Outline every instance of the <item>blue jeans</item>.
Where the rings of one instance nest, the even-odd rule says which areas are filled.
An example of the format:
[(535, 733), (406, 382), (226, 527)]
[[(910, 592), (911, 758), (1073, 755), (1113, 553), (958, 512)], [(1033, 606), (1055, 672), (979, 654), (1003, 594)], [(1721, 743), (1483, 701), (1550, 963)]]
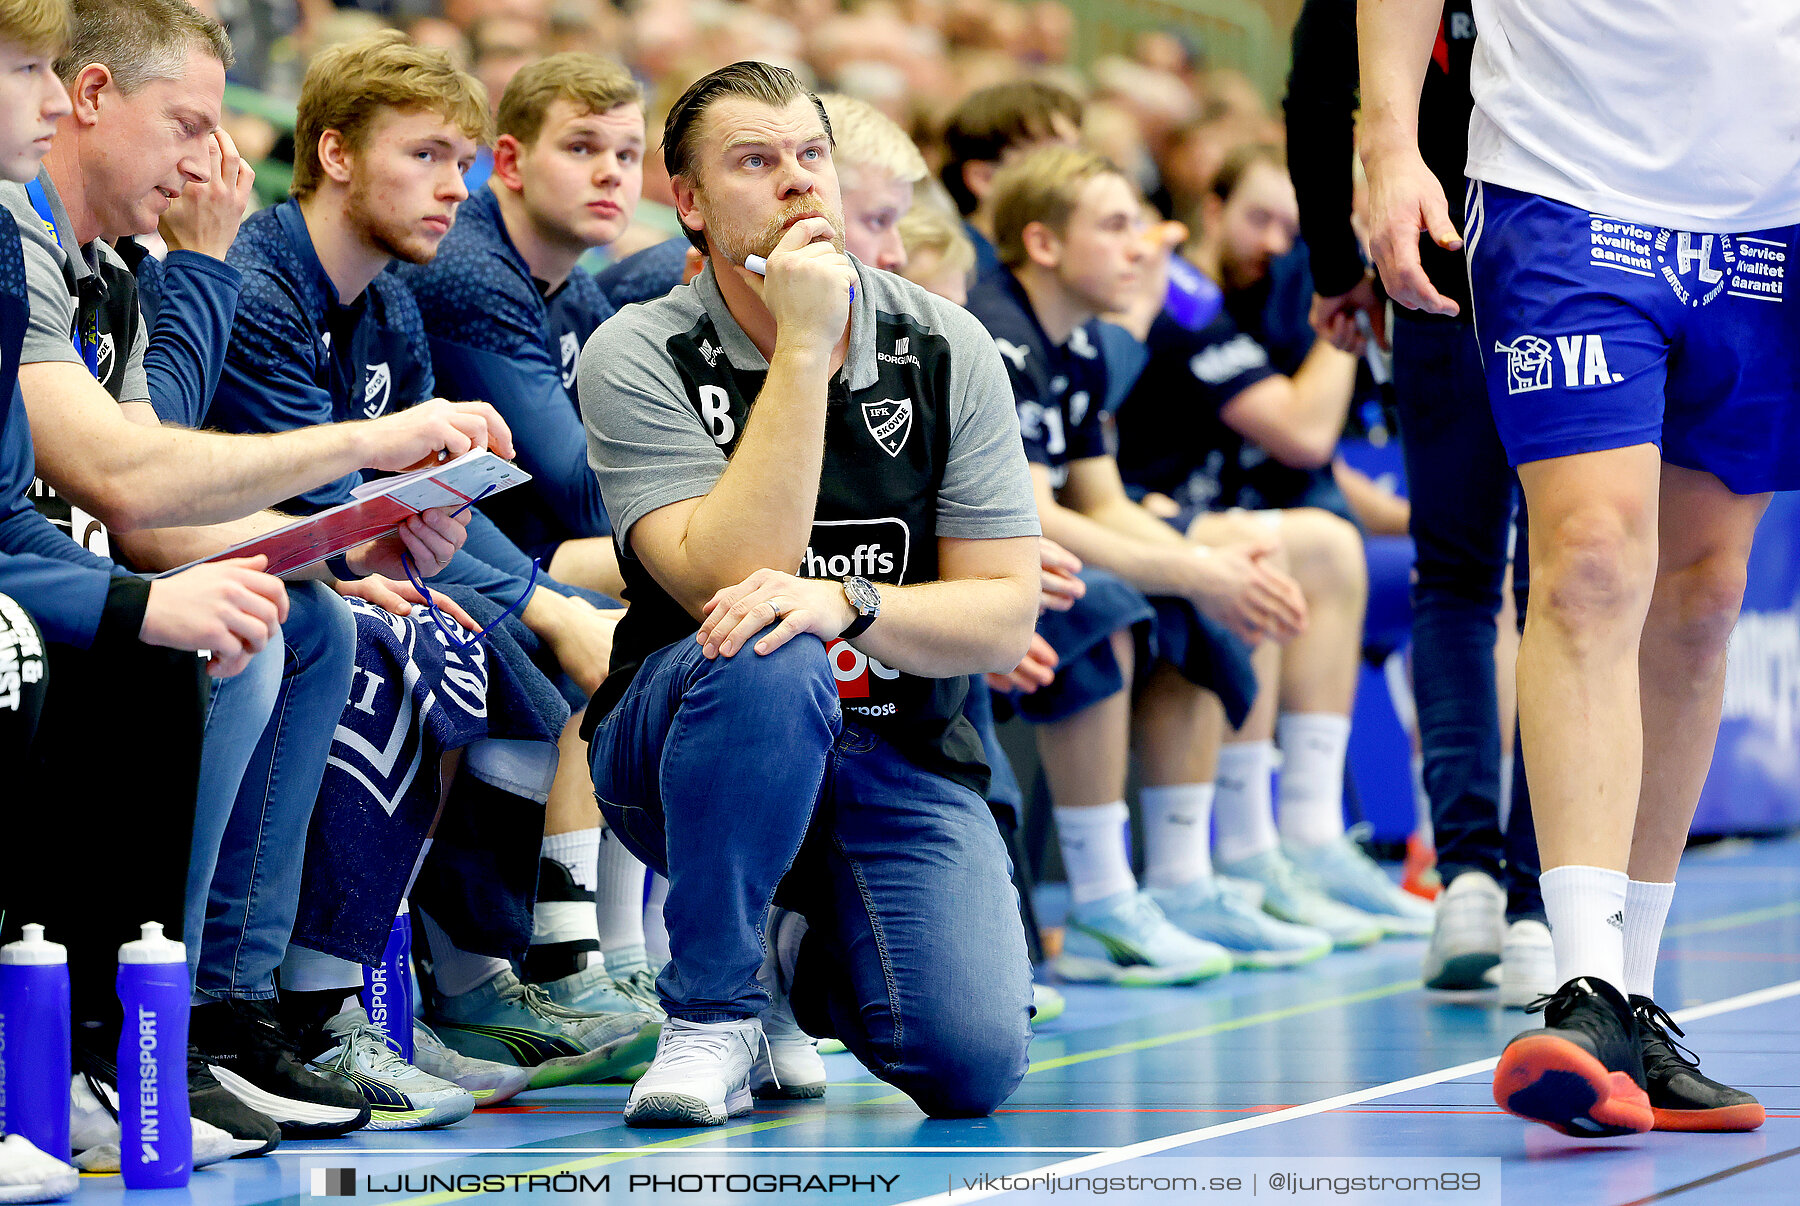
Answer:
[(819, 639), (802, 635), (766, 657), (747, 652), (709, 662), (690, 638), (647, 657), (624, 696), (593, 733), (591, 752), (595, 789), (607, 822), (640, 859), (670, 880), (664, 912), (673, 957), (658, 983), (671, 1016), (706, 1022), (755, 1016), (769, 1001), (758, 982), (767, 907), (777, 900), (809, 920), (790, 997), (802, 1026), (814, 1034), (836, 1034), (873, 1073), (906, 1092), (932, 1117), (987, 1115), (1013, 1092), (1025, 1072), (1031, 971), (1007, 854), (986, 803), (973, 790), (916, 767), (883, 738), (843, 718), (832, 670)]
[[(1488, 404), (1479, 346), (1473, 324), (1414, 318), (1397, 309), (1394, 333), (1394, 387), (1411, 502), (1411, 531), (1416, 551), (1412, 622), (1414, 685), (1439, 871), (1446, 885), (1464, 870), (1483, 870), (1509, 891), (1509, 917), (1542, 916), (1537, 853), (1522, 758), (1515, 763), (1513, 802), (1505, 835), (1501, 832), (1498, 803), (1500, 750), (1493, 652), (1517, 489)], [(1524, 614), (1524, 556), (1520, 556), (1515, 589)]]
[[(357, 644), (355, 621), (343, 599), (320, 583), (289, 584), (290, 611), (279, 642), (252, 662), (256, 677), (235, 690), (231, 679), (215, 694), (206, 732), (207, 758), (220, 757), (222, 778), (228, 760), (243, 762), (226, 818), (211, 818), (204, 843), (197, 823), (188, 898), (190, 960), (198, 993), (211, 997), (271, 998), (275, 994), (274, 974), (284, 957), (297, 913), (307, 831), (337, 721), (349, 695)], [(267, 717), (259, 729), (246, 733), (251, 721), (235, 714), (241, 705), (250, 717)], [(204, 922), (194, 924), (203, 900)], [(278, 661), (267, 655), (279, 647)]]

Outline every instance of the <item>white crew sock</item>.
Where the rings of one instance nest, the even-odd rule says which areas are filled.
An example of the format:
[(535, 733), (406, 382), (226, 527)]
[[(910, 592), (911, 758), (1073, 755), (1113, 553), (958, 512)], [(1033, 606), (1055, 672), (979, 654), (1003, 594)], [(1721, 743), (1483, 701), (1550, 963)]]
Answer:
[(433, 917), (421, 910), (419, 914), (431, 949), (433, 978), (438, 991), (445, 996), (458, 996), (484, 985), (502, 972), (512, 970), (508, 960), (470, 953), (457, 948)]
[(1215, 789), (1211, 782), (1143, 788), (1139, 797), (1143, 820), (1145, 847), (1145, 878), (1150, 887), (1175, 888), (1195, 884), (1203, 888), (1211, 887), (1212, 871), (1210, 856), (1210, 820)]
[(595, 907), (600, 945), (604, 953), (641, 951), (645, 944), (644, 909), (647, 868), (622, 844), (609, 826), (601, 830), (597, 852), (597, 877), (595, 885)]
[(671, 957), (668, 932), (665, 924), (663, 911), (668, 893), (668, 880), (660, 874), (650, 873), (650, 884), (644, 906), (644, 950), (651, 966), (659, 967), (670, 961)]
[(1273, 813), (1271, 774), (1274, 761), (1274, 742), (1263, 740), (1224, 745), (1219, 754), (1214, 807), (1216, 861), (1230, 864), (1276, 848), (1279, 843)]
[(1136, 891), (1137, 884), (1130, 867), (1126, 847), (1126, 826), (1130, 814), (1121, 800), (1095, 807), (1055, 807), (1053, 811), (1061, 853), (1070, 886), (1073, 904), (1079, 905), (1123, 892)]
[(280, 983), (284, 991), (296, 993), (342, 989), (348, 992), (359, 990), (363, 983), (363, 965), (298, 946), (289, 946), (280, 968)]
[(1278, 815), (1281, 838), (1292, 845), (1306, 847), (1325, 845), (1343, 836), (1343, 782), (1350, 727), (1349, 717), (1330, 713), (1285, 713), (1277, 719), (1276, 741), (1282, 753)]
[(1628, 878), (1624, 872), (1583, 865), (1568, 865), (1543, 871), (1540, 882), (1555, 953), (1557, 983), (1561, 985), (1578, 976), (1605, 980), (1623, 995), (1627, 984), (1624, 971), (1625, 917)]
[(600, 945), (593, 901), (600, 832), (598, 827), (544, 836), (541, 847), (541, 857), (557, 863), (568, 871), (579, 898), (549, 898), (541, 891), (534, 907), (534, 927), (531, 942), (535, 946), (582, 944), (571, 949), (591, 951)]
[(1629, 880), (1625, 899), (1624, 958), (1625, 991), (1654, 999), (1655, 971), (1664, 927), (1676, 884)]

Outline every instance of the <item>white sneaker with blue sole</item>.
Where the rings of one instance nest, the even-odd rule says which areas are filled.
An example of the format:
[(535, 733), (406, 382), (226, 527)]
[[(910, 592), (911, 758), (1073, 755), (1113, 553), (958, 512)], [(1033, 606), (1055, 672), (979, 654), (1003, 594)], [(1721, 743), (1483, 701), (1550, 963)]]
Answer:
[(1219, 945), (1190, 936), (1171, 923), (1152, 899), (1142, 891), (1128, 891), (1072, 907), (1067, 917), (1063, 950), (1053, 964), (1059, 976), (1071, 982), (1109, 983), (1128, 986), (1188, 984), (1214, 977), (1232, 969), (1232, 956)]

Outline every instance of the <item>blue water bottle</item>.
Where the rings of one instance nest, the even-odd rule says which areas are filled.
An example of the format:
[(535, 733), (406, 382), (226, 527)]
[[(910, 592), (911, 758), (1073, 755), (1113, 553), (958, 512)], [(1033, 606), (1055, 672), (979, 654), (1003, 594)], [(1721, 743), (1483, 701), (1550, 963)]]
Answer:
[(44, 1153), (64, 1161), (70, 1153), (71, 1015), (66, 948), (44, 940), (44, 926), (28, 923), (22, 927), (23, 939), (0, 948), (0, 1133), (22, 1135)]
[(161, 923), (145, 922), (140, 939), (120, 947), (117, 985), (124, 1016), (117, 1062), (122, 1175), (128, 1189), (185, 1187), (192, 1168), (192, 1135), (187, 1088), (187, 1059), (190, 988), (184, 944), (165, 938)]
[(389, 935), (382, 959), (378, 965), (364, 965), (364, 984), (360, 994), (361, 1001), (372, 1025), (384, 1032), (389, 1044), (409, 1064), (413, 1056), (413, 1019), (412, 982), (410, 965), (411, 929), (408, 902), (403, 899)]

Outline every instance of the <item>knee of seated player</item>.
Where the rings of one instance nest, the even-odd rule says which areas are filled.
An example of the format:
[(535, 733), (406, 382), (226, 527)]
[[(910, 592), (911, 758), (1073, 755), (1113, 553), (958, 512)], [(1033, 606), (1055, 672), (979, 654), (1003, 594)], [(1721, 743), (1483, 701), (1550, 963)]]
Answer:
[(1573, 634), (1608, 630), (1621, 622), (1641, 620), (1649, 600), (1657, 563), (1657, 546), (1654, 528), (1641, 513), (1631, 513), (1614, 503), (1603, 501), (1569, 509), (1554, 522), (1534, 522), (1532, 536), (1532, 617)]
[(1309, 598), (1321, 599), (1366, 598), (1368, 591), (1368, 573), (1362, 538), (1355, 526), (1341, 517), (1325, 510), (1310, 507), (1281, 511), (1281, 539), (1293, 574)]
[(355, 662), (358, 640), (356, 617), (343, 597), (320, 582), (303, 582), (288, 584), (289, 616), (283, 627), (284, 639), (293, 659), (302, 668), (328, 663), (347, 678)]
[[(1210, 547), (1220, 547), (1248, 542), (1267, 543), (1278, 531), (1280, 513), (1271, 511), (1231, 510), (1201, 514), (1190, 526), (1186, 534), (1191, 542)], [(1285, 542), (1276, 540), (1274, 549), (1267, 558), (1267, 563), (1285, 573), (1292, 570)]]

